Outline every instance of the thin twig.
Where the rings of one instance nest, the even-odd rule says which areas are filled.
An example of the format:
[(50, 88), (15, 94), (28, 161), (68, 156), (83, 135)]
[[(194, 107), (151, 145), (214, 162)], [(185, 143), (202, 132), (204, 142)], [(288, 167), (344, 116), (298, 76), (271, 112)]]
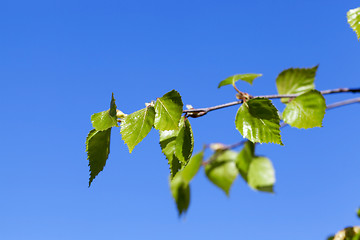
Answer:
[[(331, 104), (329, 104), (326, 108), (327, 110), (331, 110), (335, 108), (352, 104), (356, 103), (360, 103), (360, 98), (352, 98), (354, 99), (350, 99), (342, 101), (341, 101)], [(229, 145), (228, 145), (223, 148), (224, 150), (228, 149), (232, 149), (239, 146), (243, 145), (247, 140), (242, 140), (242, 141)], [(280, 129), (281, 128), (288, 126), (288, 124), (284, 122), (283, 121), (280, 125)]]
[(353, 98), (355, 99), (350, 99), (334, 103), (327, 106), (327, 110), (333, 109), (338, 107), (351, 104), (356, 103), (360, 103), (360, 98)]
[[(243, 102), (242, 100), (238, 100), (238, 101), (231, 102), (211, 107), (203, 108), (191, 109), (183, 110), (183, 111), (187, 116), (195, 118), (200, 117), (208, 113), (208, 112), (228, 107), (241, 104)], [(345, 93), (347, 92), (356, 93), (360, 92), (360, 88), (336, 88), (338, 89), (334, 89), (319, 91), (322, 95), (338, 93)], [(293, 94), (283, 95), (276, 94), (272, 95), (265, 95), (255, 96), (252, 98), (265, 98), (269, 99), (288, 98), (294, 98), (300, 95), (301, 94)]]

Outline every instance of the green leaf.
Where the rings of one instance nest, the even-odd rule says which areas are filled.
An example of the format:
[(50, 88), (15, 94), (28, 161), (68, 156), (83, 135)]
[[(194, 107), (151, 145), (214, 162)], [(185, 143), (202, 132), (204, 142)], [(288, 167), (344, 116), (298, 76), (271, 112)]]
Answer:
[(360, 208), (358, 208), (357, 211), (357, 217), (360, 218)]
[(111, 128), (104, 131), (98, 131), (94, 129), (90, 131), (87, 137), (86, 142), (86, 150), (88, 157), (90, 170), (89, 187), (95, 178), (103, 169), (106, 163), (106, 161), (110, 152), (110, 140)]
[(235, 161), (237, 156), (236, 152), (230, 150), (221, 151), (215, 152), (215, 154), (210, 158), (209, 162), (205, 167), (205, 172), (210, 181), (220, 188), (228, 195), (232, 184), (238, 175), (238, 171), (236, 167)]
[(147, 107), (131, 114), (127, 115), (121, 123), (121, 130), (122, 138), (127, 145), (130, 153), (131, 153), (135, 146), (145, 138), (150, 131), (154, 123), (155, 113), (154, 107), (148, 105)]
[(179, 174), (183, 179), (184, 181), (189, 183), (192, 179), (197, 173), (201, 166), (202, 165), (204, 152), (202, 151), (191, 157), (191, 158), (186, 166)]
[(177, 91), (173, 90), (164, 95), (163, 97), (157, 99), (155, 105), (155, 112), (156, 112), (154, 125), (155, 129), (162, 130), (174, 130), (178, 129), (180, 118), (182, 113), (183, 105), (180, 94)]
[(347, 16), (348, 22), (352, 29), (356, 32), (358, 40), (360, 39), (360, 7), (354, 9), (352, 9), (347, 12)]
[(194, 142), (192, 129), (190, 123), (188, 119), (181, 118), (180, 123), (180, 129), (178, 135), (176, 139), (175, 154), (180, 161), (184, 164), (186, 165), (192, 154), (193, 150)]
[(187, 211), (188, 208), (190, 203), (190, 187), (188, 183), (184, 181), (181, 177), (176, 176), (170, 183), (170, 187), (172, 195), (175, 200), (179, 214), (179, 216)]
[(325, 114), (326, 106), (325, 100), (321, 93), (315, 90), (312, 90), (299, 96), (294, 99), (289, 103), (287, 105), (283, 113), (283, 117), (284, 121), (293, 127), (300, 128), (306, 128), (321, 127), (323, 118)]
[(218, 88), (223, 87), (221, 86), (229, 85), (233, 84), (239, 80), (242, 80), (251, 84), (252, 84), (255, 78), (260, 77), (263, 75), (261, 74), (248, 73), (246, 74), (237, 74), (229, 77), (219, 83)]
[(251, 188), (261, 191), (268, 192), (273, 192), (273, 186), (275, 182), (275, 172), (271, 162), (268, 158), (257, 156), (256, 157), (254, 152), (255, 144), (249, 141), (247, 141), (244, 146), (242, 150), (238, 155), (236, 161), (236, 165), (241, 175)]
[[(315, 88), (314, 82), (316, 73), (318, 66), (311, 68), (292, 68), (285, 70), (279, 74), (276, 80), (277, 89), (279, 94), (282, 95), (297, 94), (301, 94), (306, 92)], [(286, 103), (288, 100), (288, 98), (283, 98), (282, 101)]]
[(117, 105), (116, 107), (114, 96), (112, 93), (112, 97), (110, 105), (110, 109), (105, 111), (93, 114), (91, 117), (92, 124), (95, 129), (99, 131), (107, 130), (108, 129), (115, 126), (118, 126), (117, 122), (116, 111)]
[(179, 121), (180, 129), (178, 130), (172, 130), (160, 131), (160, 144), (162, 151), (168, 160), (171, 172), (171, 180), (175, 176), (177, 172), (187, 164), (192, 154), (193, 148), (194, 143), (192, 130), (189, 122), (187, 119), (181, 118), (180, 123)]
[(190, 201), (190, 188), (189, 184), (192, 179), (197, 173), (202, 164), (204, 151), (200, 151), (202, 152), (198, 153), (190, 159), (188, 165), (175, 176), (171, 182), (170, 180), (170, 186), (173, 198), (174, 198), (178, 209), (179, 215), (186, 212), (188, 208)]
[(269, 192), (273, 192), (273, 186), (275, 182), (275, 172), (273, 166), (271, 162), (268, 158), (264, 157), (257, 156), (252, 159), (252, 160), (249, 166), (247, 178), (249, 186), (250, 186), (255, 189), (262, 191)]
[(162, 151), (166, 157), (168, 161), (170, 169), (170, 178), (172, 179), (176, 174), (183, 166), (180, 161), (176, 156), (175, 153), (176, 139), (179, 132), (179, 130), (168, 130), (164, 131), (159, 131), (160, 135), (160, 144)]
[(248, 179), (247, 178), (249, 167), (253, 158), (254, 158), (255, 146), (255, 144), (250, 141), (247, 141), (244, 145), (244, 147), (240, 153), (238, 155), (236, 161), (236, 165), (241, 175), (247, 183)]
[(236, 116), (235, 123), (237, 130), (246, 138), (253, 142), (266, 143), (274, 143), (283, 145), (281, 141), (280, 130), (280, 119), (276, 108), (274, 107), (269, 99), (261, 98), (255, 98), (251, 99), (241, 106), (238, 111)]

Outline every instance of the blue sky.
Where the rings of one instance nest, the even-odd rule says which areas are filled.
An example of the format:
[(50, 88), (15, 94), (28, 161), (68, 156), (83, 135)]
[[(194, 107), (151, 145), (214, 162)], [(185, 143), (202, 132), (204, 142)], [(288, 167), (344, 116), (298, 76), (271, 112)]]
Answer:
[[(342, 87), (359, 87), (360, 63), (360, 45), (346, 21), (346, 11), (360, 6), (359, 1), (197, 1), (8, 1), (0, 2), (0, 93), (1, 121), (0, 156), (1, 162), (0, 239), (188, 239), (322, 239), (346, 226), (360, 224), (354, 213), (360, 204), (359, 143), (359, 105), (352, 105), (326, 113), (322, 128), (299, 130), (288, 127), (282, 130), (284, 147), (264, 144), (257, 148), (258, 153), (268, 156), (275, 166), (277, 179), (274, 195), (254, 192), (239, 177), (232, 187), (229, 198), (205, 178), (202, 170), (191, 183), (191, 205), (185, 218), (179, 219), (168, 185), (168, 166), (158, 144), (158, 133), (152, 130), (130, 155), (117, 130), (113, 131), (110, 157), (104, 170), (88, 189), (88, 169), (84, 144), (86, 135), (91, 128), (90, 115), (107, 109), (113, 91), (119, 108), (127, 114), (143, 108), (144, 104), (173, 89), (179, 91), (185, 104), (203, 107), (234, 101), (234, 90), (229, 87), (217, 89), (217, 84), (226, 77), (238, 73), (262, 73), (263, 77), (256, 79), (252, 87), (240, 82), (240, 88), (254, 95), (276, 93), (275, 80), (278, 73), (289, 67), (311, 67), (320, 63), (315, 86), (320, 90)], [(214, 142), (233, 143), (243, 139), (234, 126), (236, 107), (215, 111), (200, 119), (190, 119), (195, 134), (195, 151), (200, 150), (203, 144)], [(352, 93), (327, 97), (327, 104), (356, 96)]]

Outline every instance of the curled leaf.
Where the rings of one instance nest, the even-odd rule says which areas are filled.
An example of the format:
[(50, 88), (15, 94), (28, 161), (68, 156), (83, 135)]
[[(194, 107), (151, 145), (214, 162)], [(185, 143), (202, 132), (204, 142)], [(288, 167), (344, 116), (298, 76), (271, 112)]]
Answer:
[(219, 83), (218, 88), (222, 87), (222, 86), (234, 84), (236, 82), (240, 80), (247, 82), (251, 84), (252, 84), (255, 78), (260, 77), (263, 75), (261, 74), (248, 73), (246, 74), (237, 74), (229, 77), (225, 79)]
[(118, 126), (117, 121), (117, 113), (116, 109), (117, 107), (115, 103), (114, 95), (112, 93), (112, 97), (110, 105), (110, 109), (102, 112), (96, 113), (91, 116), (91, 121), (94, 128), (99, 131), (107, 130), (108, 129), (115, 126)]

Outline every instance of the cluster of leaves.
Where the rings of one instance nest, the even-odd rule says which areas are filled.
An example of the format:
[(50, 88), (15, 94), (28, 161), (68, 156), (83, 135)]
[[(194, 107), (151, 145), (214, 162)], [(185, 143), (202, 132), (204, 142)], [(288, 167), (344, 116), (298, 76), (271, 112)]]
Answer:
[(333, 236), (328, 237), (328, 239), (326, 240), (360, 240), (360, 227), (355, 226), (353, 227), (348, 227), (340, 231)]
[[(91, 118), (93, 129), (89, 133), (86, 139), (86, 151), (88, 156), (90, 171), (89, 186), (98, 174), (103, 170), (110, 152), (110, 143), (111, 129), (120, 125), (122, 138), (131, 153), (136, 145), (142, 141), (153, 127), (159, 131), (161, 149), (168, 161), (170, 172), (170, 188), (180, 215), (186, 212), (190, 203), (190, 182), (203, 165), (207, 178), (229, 196), (231, 186), (239, 174), (252, 189), (265, 192), (273, 192), (275, 181), (275, 172), (271, 162), (267, 157), (255, 155), (255, 147), (257, 143), (273, 143), (283, 145), (280, 133), (280, 121), (293, 127), (306, 129), (316, 127), (321, 127), (326, 108), (325, 100), (321, 93), (315, 89), (314, 83), (317, 67), (309, 68), (290, 68), (280, 73), (276, 80), (276, 84), (279, 95), (288, 95), (280, 99), (286, 106), (281, 115), (269, 98), (252, 97), (248, 94), (240, 92), (234, 83), (240, 80), (253, 84), (253, 80), (263, 75), (250, 73), (233, 75), (220, 82), (218, 88), (228, 85), (232, 85), (238, 93), (237, 98), (243, 101), (235, 116), (235, 126), (242, 136), (247, 139), (239, 153), (222, 144), (210, 144), (209, 148), (214, 151), (206, 161), (204, 157), (206, 148), (193, 156), (194, 140), (193, 134), (188, 117), (196, 117), (185, 113), (182, 117), (183, 105), (181, 97), (177, 91), (173, 90), (156, 100), (146, 104), (145, 108), (128, 115), (117, 109), (114, 96), (112, 96), (109, 110), (93, 114)], [(327, 238), (334, 240), (360, 240), (360, 227), (349, 227), (340, 231), (334, 236)], [(360, 7), (348, 11), (347, 16), (348, 22), (360, 40)], [(360, 210), (357, 213), (360, 218)]]
[[(161, 149), (168, 161), (170, 172), (170, 186), (172, 194), (177, 204), (179, 214), (186, 212), (190, 201), (190, 182), (202, 165), (209, 180), (221, 189), (228, 195), (232, 184), (239, 174), (248, 184), (253, 189), (266, 192), (273, 192), (273, 186), (275, 182), (275, 172), (271, 162), (268, 158), (255, 155), (255, 143), (273, 143), (283, 145), (280, 133), (280, 120), (296, 128), (306, 128), (321, 127), (326, 107), (325, 100), (321, 93), (316, 90), (314, 83), (317, 66), (310, 68), (290, 68), (280, 73), (276, 80), (279, 95), (292, 96), (297, 97), (285, 97), (281, 99), (286, 105), (281, 118), (279, 112), (268, 98), (250, 97), (244, 99), (235, 116), (235, 127), (247, 141), (240, 152), (236, 152), (221, 144), (209, 144), (210, 148), (214, 151), (208, 160), (204, 160), (205, 148), (197, 154), (192, 157), (194, 142), (193, 132), (187, 114), (182, 115), (183, 111), (183, 103), (180, 95), (177, 91), (173, 90), (152, 102), (146, 103), (146, 107), (131, 114), (127, 115), (116, 108), (114, 96), (112, 96), (109, 110), (93, 114), (91, 119), (94, 129), (90, 131), (86, 140), (86, 149), (88, 156), (90, 171), (89, 186), (105, 165), (110, 151), (110, 139), (111, 129), (120, 125), (122, 138), (131, 153), (136, 145), (142, 141), (153, 127), (159, 131)], [(237, 89), (235, 85), (237, 81), (242, 80), (251, 84), (255, 78), (260, 77), (262, 74), (238, 74), (221, 81), (218, 87), (232, 85)]]

